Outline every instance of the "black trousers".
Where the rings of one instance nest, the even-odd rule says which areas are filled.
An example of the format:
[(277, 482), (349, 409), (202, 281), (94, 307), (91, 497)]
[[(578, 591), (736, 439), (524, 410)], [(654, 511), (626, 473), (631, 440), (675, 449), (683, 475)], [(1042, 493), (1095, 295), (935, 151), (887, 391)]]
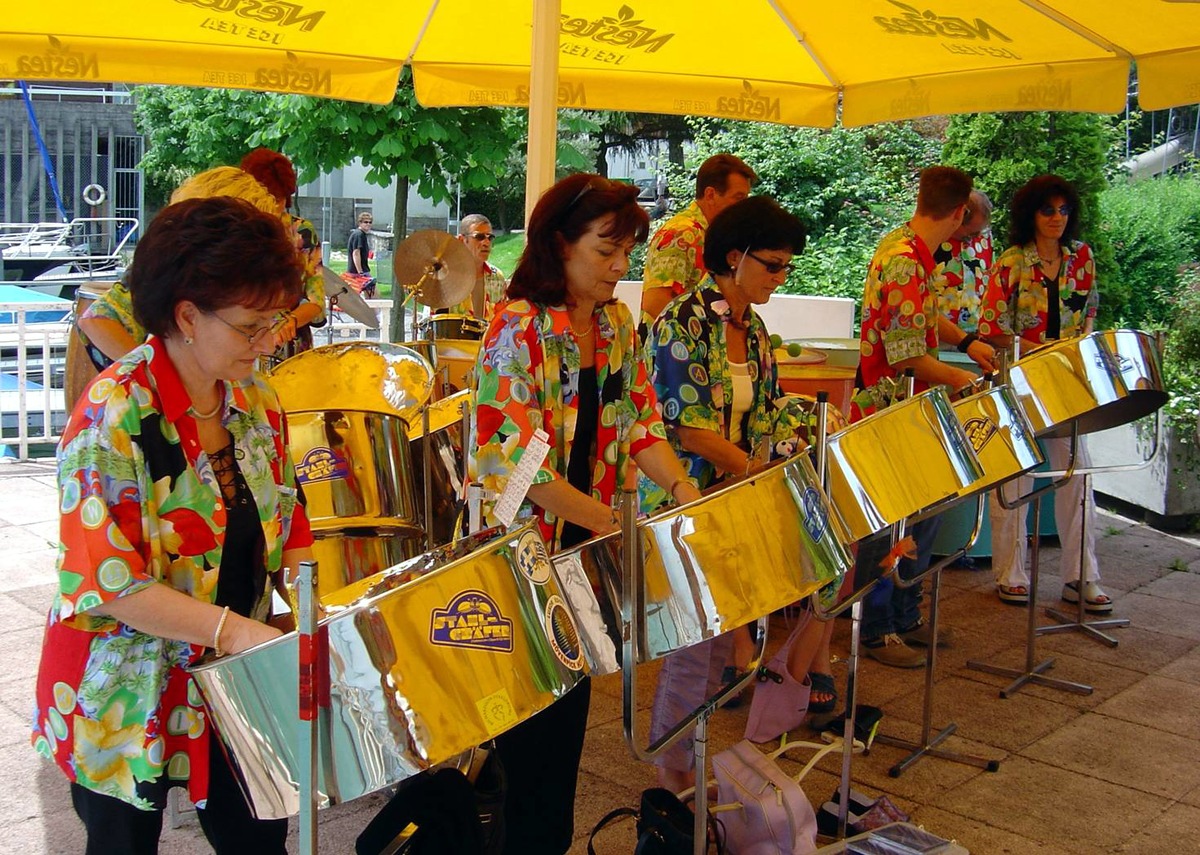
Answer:
[(574, 831), (574, 808), (577, 782), (590, 701), (590, 678), (586, 678), (551, 706), (496, 738), (495, 742), (507, 779), (505, 799), (505, 855), (561, 855), (570, 849)]
[[(213, 744), (210, 754), (210, 787), (205, 809), (196, 812), (206, 838), (218, 855), (241, 855), (250, 851), (257, 855), (286, 855), (287, 820), (257, 820), (251, 811), (219, 747)], [(143, 811), (119, 799), (98, 793), (72, 783), (71, 792), (74, 809), (84, 824), (87, 832), (86, 855), (156, 855), (163, 822), (163, 810)]]

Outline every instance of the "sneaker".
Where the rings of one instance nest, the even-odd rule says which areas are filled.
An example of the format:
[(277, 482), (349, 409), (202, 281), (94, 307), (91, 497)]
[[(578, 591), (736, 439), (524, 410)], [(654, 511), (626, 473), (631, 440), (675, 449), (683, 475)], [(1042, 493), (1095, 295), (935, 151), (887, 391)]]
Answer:
[[(931, 630), (930, 624), (922, 617), (913, 627), (898, 632), (899, 637), (907, 644), (928, 647), (930, 642)], [(939, 626), (938, 639), (938, 648), (952, 647), (953, 639), (953, 632), (951, 628), (943, 625)]]
[(926, 659), (924, 654), (910, 647), (896, 633), (889, 633), (876, 641), (873, 647), (871, 643), (864, 642), (863, 649), (866, 655), (888, 666), (904, 668), (919, 668), (925, 665)]

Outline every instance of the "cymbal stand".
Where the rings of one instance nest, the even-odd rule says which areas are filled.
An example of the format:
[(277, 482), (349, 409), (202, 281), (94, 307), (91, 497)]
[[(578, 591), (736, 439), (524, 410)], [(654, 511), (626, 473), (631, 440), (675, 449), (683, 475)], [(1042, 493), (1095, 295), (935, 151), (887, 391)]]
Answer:
[(707, 848), (708, 807), (707, 802), (707, 751), (708, 721), (719, 706), (751, 682), (765, 653), (768, 624), (767, 615), (758, 619), (758, 649), (746, 673), (720, 688), (652, 744), (643, 748), (637, 725), (637, 662), (647, 643), (645, 621), (645, 594), (642, 545), (637, 526), (637, 492), (623, 489), (620, 509), (622, 526), (622, 568), (621, 616), (622, 632), (623, 724), (626, 742), (635, 758), (644, 762), (651, 761), (690, 732), (694, 731), (693, 744), (697, 785), (694, 796), (694, 855), (705, 855)]
[(299, 770), (299, 850), (302, 855), (315, 855), (318, 850), (317, 812), (318, 808), (317, 776), (318, 772), (318, 688), (320, 676), (317, 672), (318, 654), (317, 623), (315, 601), (316, 595), (317, 565), (316, 561), (300, 561), (296, 588), (298, 602), (299, 686), (299, 715), (300, 721)]
[(423, 431), (422, 453), (423, 479), (423, 500), (424, 522), (427, 550), (432, 550), (436, 545), (433, 524), (433, 488), (432, 439), (430, 429), (430, 408), (428, 400), (421, 408)]
[[(1040, 560), (1040, 517), (1041, 497), (1062, 487), (1074, 473), (1078, 440), (1078, 424), (1073, 424), (1069, 458), (1066, 470), (1062, 473), (1048, 473), (1056, 477), (1063, 476), (1011, 502), (1005, 501), (1002, 486), (995, 489), (994, 498), (1006, 510), (1024, 510), (1031, 502), (1034, 518), (1030, 551), (1030, 577), (1026, 632), (1026, 655), (1023, 669), (1014, 669), (977, 660), (968, 660), (966, 664), (969, 669), (1014, 678), (1013, 682), (998, 692), (1001, 698), (1007, 699), (1029, 683), (1089, 696), (1094, 689), (1089, 685), (1048, 677), (1043, 673), (1053, 667), (1056, 660), (1052, 657), (1035, 664), (1036, 654), (1037, 619), (1036, 606)], [(1002, 375), (1007, 382), (1007, 361), (1002, 359)]]

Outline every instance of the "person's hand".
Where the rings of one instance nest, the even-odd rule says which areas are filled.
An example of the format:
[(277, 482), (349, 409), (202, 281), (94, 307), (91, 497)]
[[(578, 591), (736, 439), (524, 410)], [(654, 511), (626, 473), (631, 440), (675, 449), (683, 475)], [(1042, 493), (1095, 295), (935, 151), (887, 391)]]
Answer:
[(235, 654), (271, 640), (284, 634), (278, 629), (270, 625), (230, 612), (222, 631), (220, 641), (220, 652), (227, 654)]
[(275, 342), (277, 347), (287, 343), (294, 339), (298, 331), (297, 319), (292, 312), (287, 312), (274, 328)]
[(994, 373), (998, 371), (995, 350), (991, 345), (979, 338), (970, 344), (966, 352), (969, 357), (986, 373)]
[(964, 369), (950, 367), (951, 373), (948, 384), (953, 391), (960, 390), (972, 385), (978, 378), (975, 374)]

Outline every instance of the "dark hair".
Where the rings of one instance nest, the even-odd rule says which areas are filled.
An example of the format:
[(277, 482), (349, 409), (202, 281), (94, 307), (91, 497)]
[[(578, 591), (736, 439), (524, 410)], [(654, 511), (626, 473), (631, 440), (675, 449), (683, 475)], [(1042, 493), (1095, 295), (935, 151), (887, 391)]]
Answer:
[(934, 166), (922, 170), (920, 174), (916, 209), (918, 214), (941, 219), (952, 213), (955, 208), (968, 203), (972, 186), (972, 179), (968, 174), (954, 167)]
[(288, 205), (297, 191), (297, 177), (294, 167), (287, 157), (268, 148), (260, 147), (244, 155), (240, 167), (265, 186), (274, 197)]
[(798, 256), (806, 245), (806, 231), (801, 221), (768, 196), (754, 196), (733, 204), (715, 217), (706, 230), (703, 260), (708, 270), (715, 274), (729, 274), (731, 270), (727, 258), (729, 251), (786, 250)]
[(636, 202), (639, 190), (636, 186), (609, 180), (595, 174), (579, 173), (560, 180), (540, 197), (528, 221), (526, 245), (508, 286), (507, 297), (514, 299), (526, 299), (544, 305), (558, 305), (565, 301), (567, 289), (562, 253), (564, 246), (577, 242), (595, 221), (611, 214), (614, 221), (600, 236), (620, 241), (632, 238), (638, 243), (645, 241), (649, 231), (649, 215)]
[(1063, 246), (1076, 239), (1080, 230), (1080, 196), (1069, 181), (1055, 174), (1045, 174), (1033, 178), (1016, 191), (1010, 203), (1010, 244), (1022, 246), (1035, 239), (1036, 233), (1036, 212), (1054, 197), (1059, 196), (1071, 207), (1072, 211), (1061, 239)]
[(168, 206), (156, 216), (140, 240), (124, 280), (131, 294), (135, 319), (151, 333), (164, 338), (177, 330), (174, 314), (177, 304), (187, 299), (206, 312), (235, 305), (259, 308), (298, 302), (303, 292), (303, 266), (292, 240), (278, 217), (261, 212), (249, 203), (229, 196), (191, 199)]
[(754, 170), (738, 157), (727, 153), (721, 153), (708, 158), (701, 166), (697, 174), (695, 195), (695, 199), (701, 199), (706, 188), (712, 186), (718, 193), (725, 193), (728, 187), (728, 179), (731, 174), (739, 174), (746, 178), (749, 184), (753, 185), (757, 182), (758, 177)]

